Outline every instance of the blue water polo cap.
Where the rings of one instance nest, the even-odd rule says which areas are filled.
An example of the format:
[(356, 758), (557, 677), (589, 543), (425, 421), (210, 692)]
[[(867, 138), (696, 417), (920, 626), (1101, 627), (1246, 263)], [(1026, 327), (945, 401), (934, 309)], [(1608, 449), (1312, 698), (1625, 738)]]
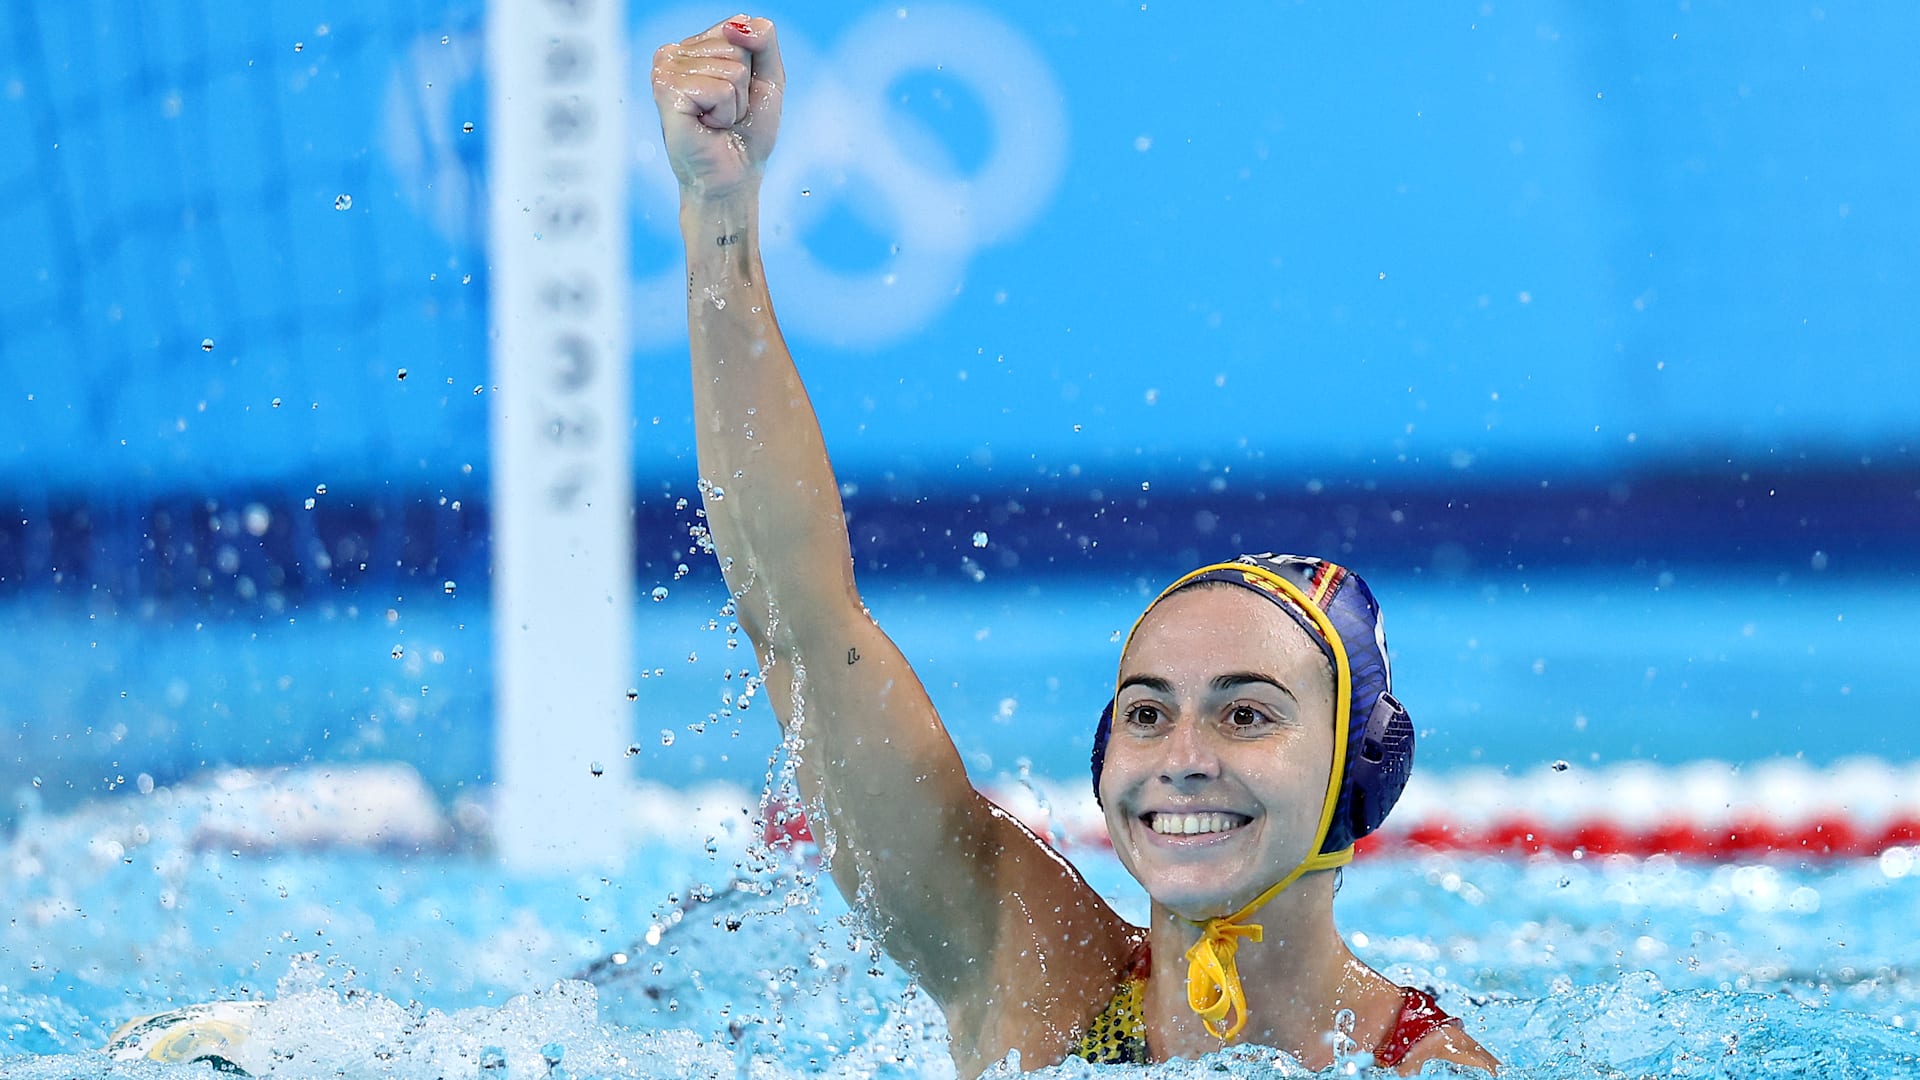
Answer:
[[(1336, 704), (1336, 734), (1345, 734), (1344, 746), (1336, 746), (1337, 784), (1330, 785), (1321, 854), (1349, 854), (1354, 842), (1377, 829), (1400, 796), (1411, 773), (1416, 735), (1407, 713), (1392, 693), (1390, 664), (1378, 602), (1359, 574), (1320, 558), (1267, 553), (1206, 566), (1181, 577), (1160, 594), (1135, 623), (1127, 642), (1153, 607), (1173, 593), (1208, 582), (1219, 582), (1253, 590), (1270, 599), (1299, 624), (1327, 657), (1338, 684), (1346, 682), (1346, 702)], [(1110, 699), (1099, 721), (1092, 754), (1092, 773), (1096, 800), (1115, 708)]]

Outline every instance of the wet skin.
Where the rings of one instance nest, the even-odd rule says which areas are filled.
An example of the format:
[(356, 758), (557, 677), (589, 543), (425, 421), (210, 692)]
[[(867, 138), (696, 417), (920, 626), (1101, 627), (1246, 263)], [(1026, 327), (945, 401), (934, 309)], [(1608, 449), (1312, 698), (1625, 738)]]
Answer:
[(1122, 663), (1114, 723), (1100, 784), (1106, 819), (1119, 858), (1159, 905), (1192, 920), (1227, 914), (1256, 897), (1310, 854), (1328, 781), (1333, 747), (1333, 680), (1328, 662), (1306, 632), (1268, 599), (1234, 586), (1202, 586), (1172, 595), (1153, 608), (1135, 634)]

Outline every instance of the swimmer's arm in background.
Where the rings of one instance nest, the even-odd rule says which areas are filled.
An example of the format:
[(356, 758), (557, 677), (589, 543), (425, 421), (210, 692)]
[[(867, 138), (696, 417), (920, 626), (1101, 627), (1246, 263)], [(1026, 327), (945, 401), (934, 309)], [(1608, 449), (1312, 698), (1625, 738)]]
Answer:
[(1059, 1014), (1063, 996), (1107, 992), (1116, 956), (1126, 955), (1126, 927), (1072, 869), (974, 790), (925, 690), (898, 649), (868, 615), (856, 589), (844, 510), (816, 416), (775, 320), (759, 252), (758, 185), (777, 130), (784, 79), (771, 23), (757, 18), (745, 29), (729, 22), (656, 53), (653, 83), (681, 193), (700, 473), (710, 533), (740, 620), (756, 647), (769, 699), (788, 731), (804, 741), (799, 779), (817, 836), (833, 846), (832, 873), (843, 894), (874, 911), (888, 951), (909, 966), (955, 1021), (957, 1050), (969, 1019), (984, 1032), (996, 1007), (1014, 1007), (1009, 982), (1044, 1013)]

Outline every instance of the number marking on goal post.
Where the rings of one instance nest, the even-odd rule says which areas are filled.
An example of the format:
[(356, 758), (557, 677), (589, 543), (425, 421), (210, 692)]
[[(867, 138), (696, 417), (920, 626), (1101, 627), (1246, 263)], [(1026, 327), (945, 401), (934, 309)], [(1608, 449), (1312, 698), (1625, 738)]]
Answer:
[(616, 863), (624, 850), (627, 782), (614, 749), (627, 745), (633, 606), (629, 356), (624, 307), (630, 278), (624, 92), (625, 13), (623, 0), (489, 0), (487, 15), (489, 234), (492, 399), (491, 426), (497, 843), (508, 864), (529, 870), (566, 871)]

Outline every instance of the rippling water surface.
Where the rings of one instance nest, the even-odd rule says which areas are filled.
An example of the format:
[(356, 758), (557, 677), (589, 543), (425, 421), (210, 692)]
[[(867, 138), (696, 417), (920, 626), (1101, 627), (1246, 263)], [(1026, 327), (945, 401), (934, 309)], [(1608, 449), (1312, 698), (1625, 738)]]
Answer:
[[(119, 797), (27, 821), (1, 850), (0, 1071), (10, 1077), (160, 1076), (159, 1067), (111, 1062), (97, 1050), (116, 1025), (135, 1015), (221, 997), (263, 1000), (251, 1066), (276, 1075), (443, 1077), (512, 1076), (917, 1076), (950, 1074), (938, 1013), (871, 945), (836, 894), (799, 862), (756, 851), (743, 817), (688, 803), (693, 842), (640, 849), (623, 873), (562, 880), (510, 876), (454, 838), (427, 854), (394, 850), (275, 850), (235, 840), (187, 787)], [(1899, 848), (1878, 859), (1819, 864), (1712, 865), (1656, 859), (1509, 859), (1437, 855), (1382, 858), (1350, 868), (1337, 905), (1341, 926), (1362, 957), (1400, 981), (1429, 987), (1521, 1076), (1896, 1076), (1920, 1070), (1920, 949), (1910, 928), (1920, 897), (1914, 852)], [(1203, 1062), (1162, 1065), (1157, 1076), (1285, 1075), (1298, 1070), (1272, 1053), (1240, 1048)], [(1141, 917), (1145, 900), (1104, 851), (1070, 852), (1125, 914)]]

